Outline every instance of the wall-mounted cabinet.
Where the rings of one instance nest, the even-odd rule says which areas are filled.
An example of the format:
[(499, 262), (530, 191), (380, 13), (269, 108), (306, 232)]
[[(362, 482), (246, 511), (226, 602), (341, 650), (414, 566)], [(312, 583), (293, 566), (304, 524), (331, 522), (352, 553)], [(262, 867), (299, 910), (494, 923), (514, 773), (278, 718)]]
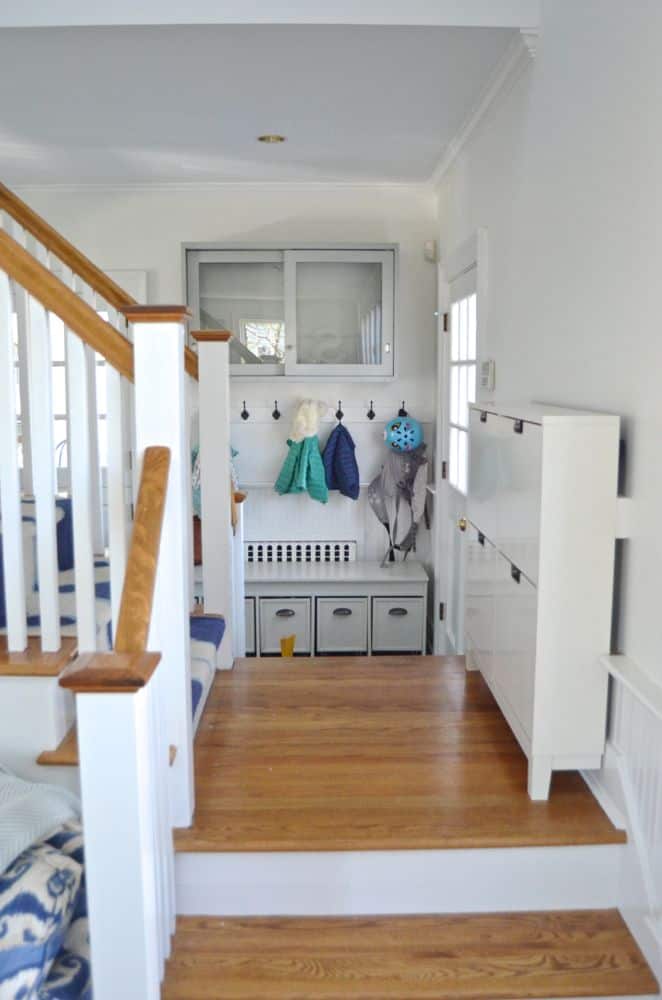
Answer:
[(230, 343), (231, 375), (240, 377), (359, 378), (382, 378), (394, 375), (394, 350), (396, 298), (396, 247), (341, 249), (298, 249), (263, 250), (186, 248), (187, 292), (196, 327), (203, 329), (228, 329), (234, 334)]

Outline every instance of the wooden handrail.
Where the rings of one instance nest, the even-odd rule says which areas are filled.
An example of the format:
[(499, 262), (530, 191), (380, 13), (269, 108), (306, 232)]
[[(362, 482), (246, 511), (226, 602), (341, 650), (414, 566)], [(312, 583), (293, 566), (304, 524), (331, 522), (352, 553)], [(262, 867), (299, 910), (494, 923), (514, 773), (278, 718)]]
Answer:
[(134, 375), (133, 350), (131, 343), (110, 324), (100, 318), (97, 312), (4, 231), (0, 231), (0, 267), (14, 280), (24, 288), (48, 310), (55, 314), (90, 347), (104, 357), (108, 363), (124, 376), (132, 380)]
[(114, 647), (119, 652), (143, 652), (146, 648), (151, 617), (153, 597), (170, 465), (170, 451), (167, 447), (153, 446), (145, 450), (130, 547), (128, 557)]
[(4, 185), (0, 183), (0, 209), (5, 211), (77, 275), (85, 281), (107, 302), (115, 308), (120, 309), (124, 306), (135, 304), (135, 299), (126, 292), (16, 195)]
[(161, 654), (145, 652), (151, 620), (153, 599), (170, 465), (170, 448), (152, 445), (145, 449), (131, 542), (122, 592), (122, 596), (113, 652), (88, 654), (78, 657), (61, 675), (59, 685), (77, 693), (106, 692), (135, 692), (147, 684), (160, 659)]

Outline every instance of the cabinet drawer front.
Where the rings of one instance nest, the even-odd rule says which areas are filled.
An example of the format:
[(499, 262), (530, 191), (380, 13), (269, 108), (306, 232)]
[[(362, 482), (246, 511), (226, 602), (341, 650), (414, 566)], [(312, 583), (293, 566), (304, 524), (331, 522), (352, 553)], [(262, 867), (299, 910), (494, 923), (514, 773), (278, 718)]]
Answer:
[(540, 511), (542, 480), (542, 429), (540, 425), (497, 416), (499, 460), (499, 483), (497, 509), (497, 547), (535, 583), (537, 583), (540, 530)]
[(372, 646), (374, 652), (390, 652), (421, 651), (424, 644), (425, 612), (425, 600), (421, 597), (386, 598), (374, 597), (372, 604)]
[(262, 654), (280, 653), (280, 638), (292, 635), (296, 635), (295, 653), (311, 653), (311, 630), (310, 626), (311, 610), (311, 599), (306, 598), (260, 598), (260, 645)]
[(474, 665), (486, 676), (490, 674), (494, 639), (494, 610), (496, 559), (496, 549), (473, 525), (469, 524), (466, 537), (465, 614), (465, 636), (473, 652)]
[(316, 635), (316, 650), (321, 653), (335, 652), (339, 653), (350, 652), (363, 653), (368, 651), (368, 598), (317, 598)]
[(467, 498), (467, 514), (469, 519), (483, 531), (488, 538), (495, 540), (497, 533), (497, 508), (499, 488), (498, 439), (498, 430), (499, 418), (492, 413), (473, 409), (470, 411), (469, 488)]
[(527, 736), (531, 739), (533, 720), (533, 708), (536, 650), (537, 613), (537, 593), (535, 587), (507, 560), (497, 553), (495, 587), (495, 634), (493, 672), (496, 683)]
[(254, 655), (256, 652), (256, 638), (255, 615), (255, 597), (245, 597), (245, 619), (246, 635), (245, 642), (247, 655)]

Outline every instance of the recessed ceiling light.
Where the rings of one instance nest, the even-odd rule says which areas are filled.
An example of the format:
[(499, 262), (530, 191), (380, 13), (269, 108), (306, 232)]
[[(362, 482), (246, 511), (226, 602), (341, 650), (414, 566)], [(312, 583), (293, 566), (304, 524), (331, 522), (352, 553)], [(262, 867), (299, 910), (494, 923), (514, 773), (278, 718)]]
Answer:
[(278, 134), (265, 134), (257, 137), (259, 142), (267, 144), (273, 144), (282, 143), (286, 141), (286, 137), (282, 135)]

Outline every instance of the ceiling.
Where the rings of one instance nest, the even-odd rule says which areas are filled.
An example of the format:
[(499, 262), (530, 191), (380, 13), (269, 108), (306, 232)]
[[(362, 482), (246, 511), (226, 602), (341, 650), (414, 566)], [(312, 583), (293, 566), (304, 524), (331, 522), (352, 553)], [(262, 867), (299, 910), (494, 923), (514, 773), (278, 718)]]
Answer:
[[(425, 182), (487, 86), (516, 33), (506, 28), (417, 26), (216, 24), (210, 25), (31, 28), (6, 28), (0, 31), (0, 92), (11, 96), (0, 109), (0, 177), (8, 184), (111, 184), (169, 182), (276, 181)], [(261, 146), (255, 136), (267, 132), (284, 133), (289, 141), (279, 146)]]

